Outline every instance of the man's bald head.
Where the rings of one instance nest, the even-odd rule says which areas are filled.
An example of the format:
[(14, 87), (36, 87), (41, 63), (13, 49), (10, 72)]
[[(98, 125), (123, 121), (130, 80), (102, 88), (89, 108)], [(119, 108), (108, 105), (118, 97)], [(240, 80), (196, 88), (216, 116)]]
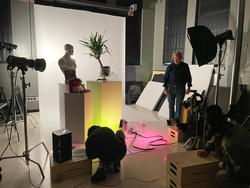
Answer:
[(179, 51), (178, 51), (174, 53), (174, 63), (177, 65), (179, 65), (182, 59), (182, 53)]

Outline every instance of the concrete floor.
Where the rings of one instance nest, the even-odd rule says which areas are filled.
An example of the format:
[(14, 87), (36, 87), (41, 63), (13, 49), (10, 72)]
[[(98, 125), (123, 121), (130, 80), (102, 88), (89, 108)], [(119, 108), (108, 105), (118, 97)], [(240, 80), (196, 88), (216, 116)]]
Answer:
[[(168, 153), (184, 151), (181, 144), (176, 143), (160, 147), (154, 150), (145, 152), (141, 152), (131, 155), (127, 155), (122, 161), (121, 172), (111, 176), (102, 184), (91, 184), (90, 177), (86, 175), (64, 180), (60, 183), (52, 183), (50, 179), (50, 173), (49, 160), (46, 160), (46, 152), (42, 145), (34, 149), (30, 154), (30, 158), (40, 163), (44, 171), (45, 178), (41, 183), (41, 177), (40, 172), (37, 166), (31, 163), (29, 164), (30, 171), (28, 169), (25, 163), (20, 159), (9, 159), (0, 161), (0, 165), (3, 169), (2, 172), (3, 178), (0, 187), (7, 188), (27, 188), (34, 187), (30, 184), (29, 177), (29, 172), (30, 172), (31, 180), (34, 185), (44, 188), (65, 188), (92, 187), (90, 188), (107, 186), (116, 187), (134, 187), (161, 188), (166, 187), (165, 183), (166, 175), (165, 165), (166, 161), (166, 156)], [(164, 119), (156, 117), (154, 113), (147, 112), (140, 109), (140, 113), (136, 107), (132, 107), (131, 109), (123, 109), (123, 118), (127, 119), (130, 126), (136, 127), (144, 118), (147, 129), (157, 132), (161, 132), (165, 138), (167, 131), (167, 127)], [(39, 113), (33, 113), (28, 116), (28, 130), (29, 148), (30, 148), (42, 141), (39, 126)], [(24, 137), (23, 122), (19, 122), (17, 126), (19, 131), (21, 141), (17, 142), (17, 135), (15, 131), (12, 132), (11, 146), (16, 153), (21, 154), (24, 150)], [(0, 151), (2, 151), (8, 142), (7, 136), (4, 132), (4, 126), (0, 126)], [(8, 149), (3, 156), (9, 156), (14, 155), (8, 147)], [(136, 110), (139, 115), (137, 115), (137, 122), (136, 119)]]

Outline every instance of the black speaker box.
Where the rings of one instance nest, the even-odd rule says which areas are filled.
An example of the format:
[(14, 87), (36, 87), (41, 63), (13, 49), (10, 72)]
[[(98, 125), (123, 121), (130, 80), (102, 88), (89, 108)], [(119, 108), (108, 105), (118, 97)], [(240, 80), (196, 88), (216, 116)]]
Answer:
[(72, 135), (71, 131), (70, 131), (66, 129), (62, 129), (52, 132), (53, 151), (53, 156), (54, 160), (58, 163), (61, 163), (68, 160), (72, 159)]

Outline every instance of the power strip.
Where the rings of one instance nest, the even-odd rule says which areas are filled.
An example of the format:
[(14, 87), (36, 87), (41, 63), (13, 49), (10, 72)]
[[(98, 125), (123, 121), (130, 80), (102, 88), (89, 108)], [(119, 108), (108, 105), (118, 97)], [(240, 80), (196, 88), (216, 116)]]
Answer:
[(30, 97), (26, 97), (26, 101), (29, 102), (34, 101), (38, 101), (39, 99), (39, 97), (33, 96), (28, 96)]

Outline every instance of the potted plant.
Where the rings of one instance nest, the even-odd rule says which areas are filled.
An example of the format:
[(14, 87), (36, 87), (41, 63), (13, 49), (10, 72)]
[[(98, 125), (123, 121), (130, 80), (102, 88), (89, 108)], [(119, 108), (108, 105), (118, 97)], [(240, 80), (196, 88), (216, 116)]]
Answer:
[(109, 53), (111, 56), (109, 49), (106, 44), (107, 44), (107, 40), (104, 40), (104, 35), (100, 34), (97, 31), (95, 34), (91, 34), (89, 38), (90, 39), (83, 40), (79, 40), (81, 45), (88, 48), (90, 51), (89, 53), (90, 57), (94, 57), (99, 63), (100, 65), (101, 75), (103, 76), (102, 80), (106, 80), (105, 76), (109, 76), (110, 71), (110, 67), (108, 66), (103, 66), (102, 62), (101, 61), (101, 55), (107, 53)]

